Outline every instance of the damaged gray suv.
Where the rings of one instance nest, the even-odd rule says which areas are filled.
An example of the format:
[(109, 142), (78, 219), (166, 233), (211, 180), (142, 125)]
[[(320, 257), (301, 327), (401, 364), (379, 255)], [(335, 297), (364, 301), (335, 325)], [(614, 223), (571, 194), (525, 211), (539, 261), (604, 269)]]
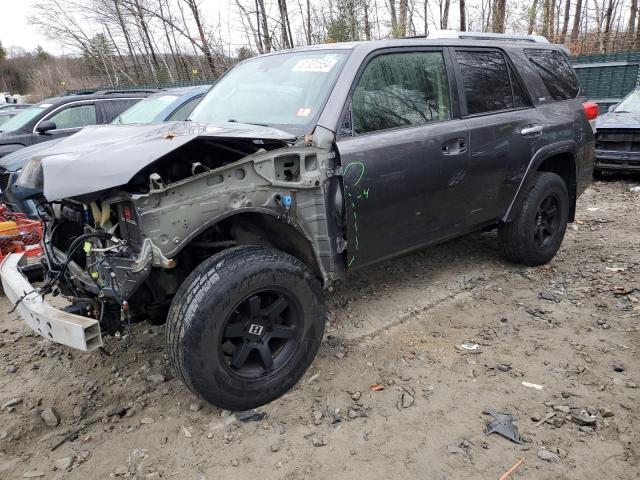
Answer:
[[(467, 34), (467, 38), (417, 38), (308, 47), (265, 55), (242, 62), (218, 81), (186, 121), (159, 125), (114, 125), (89, 127), (30, 160), (17, 183), (44, 193), (38, 208), (44, 222), (44, 284), (33, 287), (21, 272), (22, 254), (9, 255), (0, 268), (4, 290), (28, 325), (45, 338), (86, 351), (102, 345), (102, 333), (124, 331), (131, 321), (166, 322), (166, 343), (172, 363), (187, 387), (213, 405), (239, 411), (272, 401), (293, 387), (314, 359), (323, 335), (326, 315), (322, 291), (354, 269), (474, 231), (495, 227), (506, 259), (527, 265), (541, 265), (553, 259), (574, 216), (576, 200), (592, 179), (594, 136), (588, 120), (593, 106), (583, 105), (577, 80), (562, 48), (532, 37), (495, 37)], [(59, 295), (69, 301), (67, 308), (54, 307), (44, 298)]]

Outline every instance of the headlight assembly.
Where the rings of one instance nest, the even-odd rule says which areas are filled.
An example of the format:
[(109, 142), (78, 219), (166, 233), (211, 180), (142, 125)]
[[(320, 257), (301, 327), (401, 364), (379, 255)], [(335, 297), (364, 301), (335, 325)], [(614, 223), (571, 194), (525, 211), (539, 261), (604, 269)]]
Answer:
[(24, 188), (36, 190), (43, 190), (43, 171), (42, 164), (40, 159), (31, 159), (25, 166), (20, 173), (16, 181), (16, 184)]

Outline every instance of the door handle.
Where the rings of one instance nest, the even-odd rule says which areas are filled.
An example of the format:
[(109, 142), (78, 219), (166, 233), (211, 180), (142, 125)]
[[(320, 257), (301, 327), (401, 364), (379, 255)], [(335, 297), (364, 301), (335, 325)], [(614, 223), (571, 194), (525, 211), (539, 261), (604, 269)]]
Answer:
[(448, 155), (456, 155), (467, 151), (467, 144), (465, 138), (456, 138), (458, 139), (453, 139), (446, 142), (442, 144), (441, 148), (443, 154)]
[(524, 136), (538, 136), (542, 134), (543, 130), (543, 125), (530, 125), (532, 126), (525, 127), (521, 129), (520, 133)]

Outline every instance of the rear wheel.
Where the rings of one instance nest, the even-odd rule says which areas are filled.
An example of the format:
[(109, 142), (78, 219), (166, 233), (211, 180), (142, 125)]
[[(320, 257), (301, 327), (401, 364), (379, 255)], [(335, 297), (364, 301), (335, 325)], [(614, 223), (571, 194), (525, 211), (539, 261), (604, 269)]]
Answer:
[(167, 324), (167, 339), (171, 360), (183, 380), (190, 389), (213, 405), (230, 410), (243, 410), (260, 406), (277, 398), (293, 387), (312, 362), (322, 339), (325, 319), (324, 301), (320, 283), (303, 263), (286, 253), (265, 247), (240, 247), (221, 252), (201, 264), (185, 281), (178, 291), (170, 308)]
[(550, 261), (556, 254), (562, 242), (566, 229), (569, 213), (569, 198), (565, 182), (559, 175), (549, 172), (537, 172), (528, 187), (528, 191), (519, 204), (519, 211), (512, 221), (501, 225), (498, 232), (501, 249), (507, 259), (514, 262), (532, 266), (542, 265)]

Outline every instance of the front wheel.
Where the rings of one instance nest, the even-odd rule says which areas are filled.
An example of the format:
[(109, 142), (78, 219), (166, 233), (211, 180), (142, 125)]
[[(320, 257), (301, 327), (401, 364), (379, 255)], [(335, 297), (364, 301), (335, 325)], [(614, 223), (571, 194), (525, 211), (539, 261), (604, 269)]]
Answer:
[(195, 269), (178, 290), (170, 308), (167, 323), (167, 344), (172, 363), (187, 386), (195, 393), (210, 403), (221, 408), (237, 411), (257, 407), (278, 398), (294, 386), (312, 362), (322, 340), (325, 318), (324, 298), (320, 283), (307, 266), (291, 255), (278, 250), (257, 246), (248, 246), (226, 250), (208, 259)]
[(570, 204), (566, 185), (564, 181), (559, 175), (549, 172), (537, 172), (528, 187), (528, 191), (519, 204), (519, 211), (511, 222), (500, 225), (498, 232), (500, 246), (504, 256), (511, 261), (531, 266), (538, 266), (549, 262), (556, 254), (563, 240), (567, 225)]

